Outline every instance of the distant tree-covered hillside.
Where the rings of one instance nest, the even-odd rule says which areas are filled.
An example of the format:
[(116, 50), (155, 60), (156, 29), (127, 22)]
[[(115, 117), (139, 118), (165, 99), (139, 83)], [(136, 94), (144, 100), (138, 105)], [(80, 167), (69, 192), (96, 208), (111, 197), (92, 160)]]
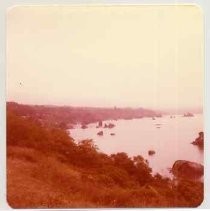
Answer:
[(13, 102), (7, 102), (7, 110), (12, 111), (20, 116), (27, 117), (38, 120), (44, 124), (51, 124), (56, 125), (62, 128), (71, 127), (71, 124), (79, 123), (84, 124), (88, 124), (94, 122), (106, 120), (128, 119), (148, 117), (161, 116), (159, 113), (148, 109), (140, 108), (132, 109), (134, 108), (101, 108), (81, 107), (59, 106), (50, 106), (30, 105), (26, 105), (20, 104)]

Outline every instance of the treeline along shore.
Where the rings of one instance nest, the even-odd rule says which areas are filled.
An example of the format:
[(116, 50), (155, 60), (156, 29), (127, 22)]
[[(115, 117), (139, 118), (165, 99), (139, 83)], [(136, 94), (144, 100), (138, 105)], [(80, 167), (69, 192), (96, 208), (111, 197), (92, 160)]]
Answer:
[[(50, 108), (31, 106), (23, 106), (13, 103), (7, 103), (7, 199), (10, 206), (14, 208), (62, 208), (113, 207), (197, 207), (202, 203), (203, 197), (203, 182), (185, 179), (175, 180), (165, 178), (158, 174), (153, 175), (151, 169), (145, 159), (141, 156), (130, 157), (124, 152), (108, 155), (100, 152), (91, 140), (84, 140), (79, 143), (75, 142), (68, 134), (65, 129), (56, 127), (52, 124), (41, 124), (39, 119), (45, 114), (48, 116), (47, 121), (53, 121), (57, 118), (67, 113), (68, 108)], [(73, 111), (74, 121), (82, 120), (82, 116), (76, 117), (77, 112), (78, 116), (81, 110)], [(87, 119), (90, 119), (91, 113), (89, 109), (90, 115)]]
[(72, 125), (79, 123), (84, 125), (95, 122), (107, 120), (130, 119), (148, 117), (160, 117), (161, 113), (149, 109), (141, 108), (119, 108), (115, 107), (111, 108), (84, 107), (61, 106), (33, 105), (29, 105), (19, 104), (15, 102), (7, 102), (7, 108), (13, 111), (20, 116), (27, 118), (28, 117), (33, 118), (45, 125), (51, 125), (63, 128), (63, 129), (72, 127)]

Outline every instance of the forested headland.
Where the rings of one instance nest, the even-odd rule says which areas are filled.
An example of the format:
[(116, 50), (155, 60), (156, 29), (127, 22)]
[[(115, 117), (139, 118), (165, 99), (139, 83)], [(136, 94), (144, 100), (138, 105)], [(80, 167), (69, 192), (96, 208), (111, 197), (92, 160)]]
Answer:
[(148, 117), (161, 117), (161, 113), (154, 111), (150, 109), (140, 108), (121, 108), (115, 107), (111, 108), (93, 107), (84, 107), (62, 106), (38, 105), (31, 105), (19, 104), (15, 102), (7, 102), (7, 108), (11, 111), (15, 112), (19, 116), (21, 116), (25, 118), (29, 118), (38, 121), (44, 125), (50, 126), (59, 127), (63, 129), (70, 128), (75, 124), (79, 123), (80, 124), (87, 124), (107, 120), (130, 119)]

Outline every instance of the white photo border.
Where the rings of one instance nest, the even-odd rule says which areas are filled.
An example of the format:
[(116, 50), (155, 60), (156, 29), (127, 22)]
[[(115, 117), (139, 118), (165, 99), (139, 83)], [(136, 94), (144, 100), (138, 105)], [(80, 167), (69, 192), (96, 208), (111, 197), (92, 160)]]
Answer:
[[(82, 5), (120, 5), (118, 4), (127, 5), (137, 5), (142, 4), (151, 5), (149, 4), (162, 5), (166, 4), (169, 5), (174, 5), (183, 4), (192, 5), (193, 4), (198, 6), (202, 10), (204, 21), (204, 78), (204, 85), (205, 83), (204, 92), (204, 100), (203, 104), (204, 112), (204, 128), (205, 136), (204, 159), (205, 170), (204, 179), (204, 200), (202, 204), (197, 208), (202, 209), (210, 209), (210, 158), (209, 154), (210, 146), (210, 115), (209, 111), (210, 105), (210, 58), (210, 36), (210, 1), (208, 0), (164, 0), (91, 0), (25, 0), (1, 0), (0, 5), (0, 73), (0, 210), (7, 210), (11, 209), (7, 203), (6, 198), (6, 15), (9, 8), (19, 5), (63, 5), (73, 5), (77, 4)], [(166, 210), (157, 208), (154, 210)], [(182, 210), (193, 210), (185, 208), (187, 209), (181, 209)], [(172, 210), (180, 210), (180, 209), (176, 208)], [(146, 210), (145, 208), (141, 208), (141, 210)], [(138, 209), (131, 209), (134, 210), (140, 210)], [(104, 208), (99, 210), (105, 210)], [(128, 208), (123, 210), (129, 210)], [(116, 210), (114, 209), (108, 209), (111, 210)]]

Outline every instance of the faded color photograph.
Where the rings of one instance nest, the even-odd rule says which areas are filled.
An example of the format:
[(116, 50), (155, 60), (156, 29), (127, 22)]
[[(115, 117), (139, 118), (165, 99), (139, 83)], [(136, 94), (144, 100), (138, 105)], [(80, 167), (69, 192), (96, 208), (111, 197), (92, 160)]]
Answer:
[(192, 5), (144, 5), (58, 6), (18, 6), (8, 9), (7, 14), (7, 128), (7, 202), (13, 208), (132, 208), (157, 207), (197, 207), (203, 202), (204, 160), (203, 90), (204, 84), (204, 44), (203, 15), (199, 7)]

